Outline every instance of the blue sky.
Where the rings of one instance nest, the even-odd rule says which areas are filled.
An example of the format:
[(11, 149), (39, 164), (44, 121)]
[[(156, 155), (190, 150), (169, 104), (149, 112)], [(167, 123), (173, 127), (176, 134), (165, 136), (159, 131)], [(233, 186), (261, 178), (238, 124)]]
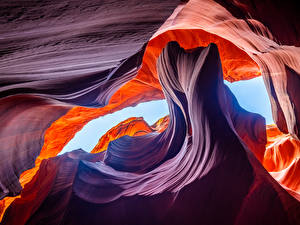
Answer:
[(159, 100), (143, 103), (141, 103), (134, 107), (128, 107), (124, 109), (111, 114), (106, 115), (102, 117), (95, 119), (86, 124), (82, 130), (78, 132), (70, 142), (65, 146), (63, 150), (60, 154), (80, 148), (86, 151), (91, 151), (97, 143), (101, 136), (114, 126), (121, 122), (130, 117), (143, 117), (146, 122), (150, 125), (154, 123), (160, 118), (169, 114), (168, 108), (167, 104), (165, 100)]
[[(107, 132), (111, 128), (129, 117), (142, 117), (150, 126), (160, 118), (168, 114), (169, 114), (167, 104), (165, 100), (160, 100), (158, 101), (153, 101), (139, 104), (134, 107), (129, 107), (114, 113), (92, 120), (80, 131), (74, 137), (64, 148), (60, 154), (80, 148), (88, 152), (92, 150), (97, 143), (101, 136)], [(266, 90), (261, 77), (259, 77), (254, 79), (232, 83), (225, 81), (225, 83), (233, 92), (241, 106), (248, 111), (258, 113), (266, 118), (266, 123), (269, 124), (273, 123), (271, 112), (271, 108)]]
[(225, 84), (229, 87), (236, 97), (239, 103), (242, 107), (248, 111), (257, 113), (263, 116), (266, 120), (266, 124), (270, 124), (274, 123), (273, 120), (271, 111), (271, 107), (268, 95), (261, 76), (259, 77), (245, 81), (240, 81), (232, 83), (225, 81)]

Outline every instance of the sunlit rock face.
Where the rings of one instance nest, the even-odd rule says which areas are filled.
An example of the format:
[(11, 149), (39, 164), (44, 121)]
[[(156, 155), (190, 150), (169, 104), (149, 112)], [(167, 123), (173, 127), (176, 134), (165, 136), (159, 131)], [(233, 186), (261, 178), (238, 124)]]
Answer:
[[(94, 216), (89, 219), (89, 223), (97, 223), (100, 218), (113, 224), (128, 223), (140, 224), (151, 223), (165, 224), (169, 222), (180, 224), (187, 221), (191, 224), (198, 224), (199, 220), (212, 224), (220, 222), (227, 224), (252, 224), (252, 218), (270, 224), (287, 221), (294, 223), (298, 217), (291, 213), (299, 208), (299, 202), (294, 199), (269, 175), (236, 133), (230, 116), (232, 108), (230, 104), (224, 104), (230, 97), (223, 83), (221, 65), (216, 45), (196, 49), (191, 52), (186, 52), (172, 41), (163, 52), (158, 62), (158, 68), (160, 79), (170, 110), (170, 123), (166, 130), (159, 134), (150, 134), (134, 137), (124, 136), (112, 142), (102, 162), (94, 163), (96, 155), (75, 151), (43, 162), (35, 178), (40, 185), (34, 185), (35, 179), (25, 189), (21, 196), (7, 210), (3, 220), (5, 224), (15, 220), (13, 214), (18, 213), (18, 222), (23, 221), (34, 224), (44, 220), (50, 223), (65, 223), (80, 224), (84, 223), (81, 216), (75, 213), (78, 209)], [(218, 201), (218, 206), (213, 202), (207, 202), (206, 198), (212, 190)], [(272, 202), (276, 217), (263, 212)], [(257, 203), (261, 204), (261, 210), (250, 211)], [(227, 184), (223, 183), (221, 190), (218, 185), (221, 181), (215, 177), (221, 177)], [(45, 179), (43, 173), (57, 174)], [(118, 217), (112, 217), (112, 213), (118, 210)], [(214, 218), (215, 209), (221, 212)], [(136, 218), (136, 210), (140, 210), (140, 216)], [(236, 181), (240, 186), (230, 185)], [(283, 207), (289, 207), (289, 211), (284, 210)], [(185, 62), (194, 62), (187, 66)], [(119, 212), (124, 207), (127, 211)], [(37, 200), (32, 201), (33, 194)], [(232, 205), (228, 212), (228, 204)], [(35, 211), (27, 214), (27, 210)], [(51, 203), (54, 197), (56, 203)], [(143, 197), (147, 193), (151, 196)], [(280, 197), (274, 202), (276, 196)], [(216, 104), (211, 104), (212, 99)], [(47, 191), (42, 189), (47, 186)], [(146, 213), (150, 209), (151, 214)], [(216, 117), (219, 122), (215, 123)]]
[[(19, 177), (22, 172), (35, 166), (34, 159), (38, 156), (37, 163), (39, 165), (39, 155), (43, 144), (45, 131), (50, 126), (52, 122), (56, 120), (67, 112), (71, 108), (56, 101), (48, 99), (36, 97), (36, 96), (19, 95), (0, 99), (0, 137), (2, 145), (0, 155), (1, 153), (0, 180), (1, 178), (0, 187), (1, 199), (6, 196), (14, 196), (19, 194), (22, 189), (21, 185), (30, 181), (34, 174), (26, 171), (19, 183)], [(0, 211), (2, 216), (4, 210), (12, 199), (8, 199), (0, 202)]]
[[(142, 117), (133, 117), (123, 121), (114, 127), (112, 128), (101, 137), (97, 144), (91, 152), (92, 153), (94, 153), (101, 152), (107, 149), (108, 145), (110, 142), (119, 138), (126, 135), (129, 136), (142, 136), (149, 133), (156, 131), (144, 121)], [(161, 132), (164, 127), (162, 123), (164, 122), (164, 118), (162, 118), (160, 122), (160, 120), (155, 123), (155, 128)]]
[(276, 126), (272, 125), (267, 126), (268, 144), (265, 151), (264, 160), (263, 164), (266, 169), (271, 172), (279, 171), (287, 168), (295, 159), (300, 157), (300, 141), (294, 138), (290, 135), (281, 133)]
[(152, 128), (153, 129), (158, 132), (162, 132), (167, 129), (167, 128), (169, 124), (170, 118), (167, 114), (167, 116), (161, 118), (157, 121), (151, 126)]
[[(2, 147), (0, 154), (0, 213), (4, 214), (2, 224), (96, 224), (100, 221), (105, 224), (300, 224), (299, 185), (299, 115), (300, 99), (298, 95), (300, 66), (299, 33), (299, 11), (293, 2), (205, 0), (175, 1), (107, 1), (100, 2), (90, 1), (73, 1), (67, 2), (55, 1), (30, 3), (26, 6), (19, 2), (1, 2), (1, 28), (4, 32), (0, 41), (0, 94), (1, 127), (0, 132)], [(124, 121), (103, 136), (93, 154), (79, 150), (56, 156), (83, 126), (90, 120), (138, 103), (165, 98), (169, 106), (170, 115), (151, 126), (138, 119)], [(247, 112), (240, 107), (232, 93), (223, 83), (223, 78), (232, 82), (251, 78), (263, 75), (272, 106), (273, 116), (276, 126), (265, 127), (264, 119), (259, 115)]]
[[(57, 103), (48, 103), (44, 108), (43, 116), (46, 123), (50, 123), (57, 119), (51, 111), (47, 112), (47, 108), (53, 108), (57, 104), (66, 111), (58, 116), (63, 116), (72, 106), (65, 103), (88, 106), (102, 106), (107, 104), (111, 96), (125, 83), (135, 77), (142, 60), (145, 44), (153, 34), (172, 12), (181, 1), (154, 1), (150, 0), (137, 5), (135, 1), (102, 2), (90, 1), (83, 3), (79, 1), (50, 1), (45, 3), (39, 2), (32, 2), (25, 6), (22, 1), (6, 2), (1, 2), (1, 18), (5, 23), (1, 24), (1, 30), (5, 31), (0, 42), (1, 50), (0, 72), (1, 92), (3, 112), (8, 112), (9, 104), (17, 104), (22, 100), (18, 94), (28, 94), (30, 99), (33, 94), (36, 98), (61, 100)], [(42, 139), (47, 126), (38, 133), (41, 137), (37, 140), (41, 146), (35, 147), (29, 143), (19, 143), (6, 138), (2, 144), (11, 147), (11, 152), (16, 151), (20, 148), (27, 148), (27, 159), (22, 161), (22, 165), (11, 165), (15, 170), (16, 176), (32, 166), (37, 155), (33, 151), (40, 152), (43, 143)], [(9, 113), (8, 122), (2, 126), (6, 129), (1, 131), (1, 135), (13, 135), (14, 126), (27, 116)], [(6, 190), (2, 190), (0, 196), (15, 195), (21, 191), (17, 184), (6, 184), (1, 180), (1, 188)], [(84, 124), (84, 119), (78, 120), (79, 127), (75, 132), (79, 130)], [(116, 105), (120, 105), (124, 96), (118, 96)], [(66, 134), (60, 133), (64, 137), (74, 135), (74, 131), (70, 132)], [(93, 112), (94, 118), (100, 116), (102, 113)], [(18, 132), (25, 133), (27, 128), (21, 128)], [(124, 107), (129, 105), (130, 100), (123, 103)], [(85, 115), (87, 122), (92, 116)], [(32, 117), (40, 112), (31, 112)], [(27, 117), (26, 122), (30, 123), (32, 119)], [(27, 126), (29, 133), (33, 127)], [(4, 172), (7, 167), (0, 167)], [(12, 148), (10, 143), (18, 146)], [(4, 98), (13, 95), (15, 98)], [(149, 94), (155, 97), (155, 93)], [(31, 106), (30, 110), (35, 110)], [(159, 9), (160, 13), (155, 12)]]
[(281, 133), (275, 125), (268, 125), (267, 128), (267, 136), (268, 142), (267, 144), (263, 162), (263, 165), (278, 182), (292, 195), (300, 201), (300, 178), (299, 174), (300, 142), (299, 140), (294, 138), (289, 134), (285, 134)]

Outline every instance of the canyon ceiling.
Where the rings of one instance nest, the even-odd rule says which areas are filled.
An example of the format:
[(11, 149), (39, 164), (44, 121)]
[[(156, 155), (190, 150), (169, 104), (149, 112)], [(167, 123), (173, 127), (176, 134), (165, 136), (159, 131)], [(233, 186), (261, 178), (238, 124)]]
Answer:
[[(295, 1), (249, 0), (192, 0), (188, 1), (170, 0), (89, 0), (85, 1), (69, 0), (54, 0), (8, 1), (0, 1), (0, 214), (1, 224), (21, 225), (26, 224), (138, 224), (178, 224), (295, 225), (300, 224), (300, 80), (300, 10)], [(91, 120), (139, 103), (166, 98), (170, 114), (149, 125), (140, 117), (129, 118), (115, 126), (102, 136), (94, 149), (89, 153), (79, 149), (59, 155), (66, 144)], [(242, 108), (224, 81), (234, 82), (251, 79), (262, 75), (270, 100), (274, 124), (266, 125), (264, 116), (246, 111)]]

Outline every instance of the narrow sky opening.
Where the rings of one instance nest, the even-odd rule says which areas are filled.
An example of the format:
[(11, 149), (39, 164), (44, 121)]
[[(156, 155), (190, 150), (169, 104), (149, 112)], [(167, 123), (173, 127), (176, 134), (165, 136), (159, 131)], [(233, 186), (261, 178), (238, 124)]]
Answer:
[[(134, 107), (129, 107), (111, 114), (109, 114), (91, 121), (85, 125), (81, 131), (77, 132), (75, 136), (64, 148), (60, 154), (80, 148), (88, 152), (89, 152), (95, 147), (102, 135), (103, 135), (110, 129), (119, 123), (131, 117), (143, 117), (146, 122), (151, 125), (161, 118), (169, 114), (168, 107), (165, 100), (161, 100), (157, 101), (153, 101), (141, 103)], [(260, 114), (266, 119), (266, 124), (272, 124), (273, 122), (270, 103), (266, 89), (261, 76), (250, 80), (231, 83), (225, 81), (225, 84), (229, 87), (236, 97), (241, 106), (248, 111)]]
[(99, 140), (101, 136), (105, 134), (108, 130), (115, 126), (119, 123), (131, 117), (143, 117), (146, 122), (150, 125), (154, 124), (157, 120), (169, 114), (168, 106), (165, 100), (159, 100), (157, 101), (153, 101), (141, 103), (134, 107), (128, 107), (114, 113), (106, 115), (102, 117), (93, 120), (86, 124), (81, 131), (77, 132), (73, 139), (64, 147), (60, 154), (74, 150), (80, 148), (88, 152), (89, 152), (95, 147)]
[(261, 76), (259, 77), (245, 81), (240, 81), (232, 83), (225, 81), (225, 83), (231, 90), (237, 99), (240, 105), (247, 111), (257, 113), (263, 116), (266, 120), (266, 124), (270, 124), (274, 123), (272, 116), (272, 114), (270, 102), (265, 85), (264, 84), (262, 77)]

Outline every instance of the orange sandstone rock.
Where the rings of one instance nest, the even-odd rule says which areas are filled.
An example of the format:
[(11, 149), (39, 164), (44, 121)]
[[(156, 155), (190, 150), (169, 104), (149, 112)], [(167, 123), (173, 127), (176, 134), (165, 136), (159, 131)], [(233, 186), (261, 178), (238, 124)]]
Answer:
[(195, 48), (201, 46), (206, 47), (211, 43), (215, 43), (218, 47), (219, 52), (222, 63), (223, 75), (225, 79), (231, 82), (236, 81), (243, 80), (247, 80), (261, 75), (260, 70), (257, 64), (246, 53), (231, 42), (221, 37), (211, 33), (205, 31), (200, 29), (191, 29), (187, 30), (181, 29), (171, 30), (167, 31), (151, 40), (148, 44), (147, 48), (144, 55), (142, 67), (139, 72), (137, 78), (144, 79), (152, 83), (156, 80), (151, 77), (157, 78), (156, 61), (162, 50), (168, 42), (173, 41), (177, 42), (185, 49), (190, 49)]
[(293, 161), (287, 168), (281, 171), (277, 172), (271, 172), (271, 174), (281, 185), (290, 189), (300, 194), (300, 157), (298, 157), (293, 160)]
[(267, 131), (266, 129), (267, 137), (267, 146), (264, 157), (263, 165), (278, 182), (293, 196), (300, 201), (300, 165), (299, 161), (300, 155), (300, 141), (296, 139), (290, 134), (284, 134), (280, 132), (276, 125), (267, 125)]
[(125, 120), (121, 122), (112, 128), (103, 135), (99, 140), (97, 144), (91, 152), (92, 153), (96, 153), (101, 152), (106, 150), (110, 142), (119, 138), (126, 135), (131, 136), (141, 136), (155, 131), (160, 133), (164, 131), (167, 127), (169, 122), (169, 116), (166, 116), (160, 119), (151, 126), (149, 126), (147, 122), (142, 118), (144, 117), (132, 117)]
[[(195, 48), (201, 46), (206, 46), (212, 42), (217, 44), (219, 49), (222, 62), (222, 66), (224, 73), (224, 78), (230, 81), (234, 81), (253, 78), (260, 75), (259, 69), (256, 63), (243, 51), (230, 42), (216, 35), (200, 30), (170, 30), (150, 40), (146, 49), (143, 60), (142, 66), (137, 76), (119, 89), (112, 97), (108, 105), (102, 108), (96, 108), (75, 107), (66, 114), (52, 124), (50, 128), (46, 131), (44, 145), (39, 156), (36, 160), (35, 167), (22, 173), (20, 177), (20, 181), (22, 186), (29, 182), (38, 170), (40, 163), (44, 159), (56, 156), (73, 137), (79, 131), (91, 120), (122, 109), (129, 106), (133, 106), (139, 103), (152, 100), (156, 100), (164, 98), (157, 75), (156, 68), (156, 61), (162, 50), (169, 41), (177, 41), (183, 48), (188, 49)], [(14, 198), (8, 197), (2, 201), (9, 202)]]
[(153, 132), (152, 128), (144, 121), (142, 117), (131, 117), (124, 121), (123, 121), (112, 128), (108, 131), (100, 138), (98, 143), (91, 152), (92, 153), (96, 153), (101, 152), (107, 149), (109, 143), (113, 140), (118, 139), (118, 138), (126, 135), (131, 136), (139, 136), (144, 135), (148, 133)]
[(151, 128), (157, 131), (158, 132), (163, 132), (167, 127), (169, 123), (170, 118), (169, 115), (166, 116), (160, 119), (151, 126)]
[(264, 157), (263, 166), (270, 172), (277, 172), (287, 168), (297, 157), (300, 157), (300, 141), (294, 138), (289, 134), (284, 134), (280, 132), (278, 128), (274, 125), (267, 125), (267, 137), (268, 141), (267, 146)]
[(39, 156), (36, 161), (36, 167), (23, 173), (20, 178), (22, 186), (29, 182), (37, 170), (42, 159), (56, 156), (83, 126), (91, 120), (109, 113), (112, 113), (126, 107), (135, 105), (139, 103), (152, 100), (156, 100), (164, 98), (157, 76), (156, 69), (156, 61), (163, 48), (170, 41), (178, 41), (180, 45), (187, 49), (203, 46), (207, 46), (209, 43), (213, 42), (217, 44), (219, 49), (222, 62), (222, 66), (224, 73), (224, 78), (230, 81), (245, 79), (249, 79), (260, 75), (259, 69), (256, 63), (243, 51), (230, 42), (216, 35), (200, 30), (172, 30), (161, 34), (149, 41), (143, 60), (142, 66), (136, 78), (130, 81), (119, 89), (112, 97), (108, 105), (102, 108), (96, 108), (75, 107), (66, 114), (52, 124), (50, 128), (46, 131), (44, 145)]

